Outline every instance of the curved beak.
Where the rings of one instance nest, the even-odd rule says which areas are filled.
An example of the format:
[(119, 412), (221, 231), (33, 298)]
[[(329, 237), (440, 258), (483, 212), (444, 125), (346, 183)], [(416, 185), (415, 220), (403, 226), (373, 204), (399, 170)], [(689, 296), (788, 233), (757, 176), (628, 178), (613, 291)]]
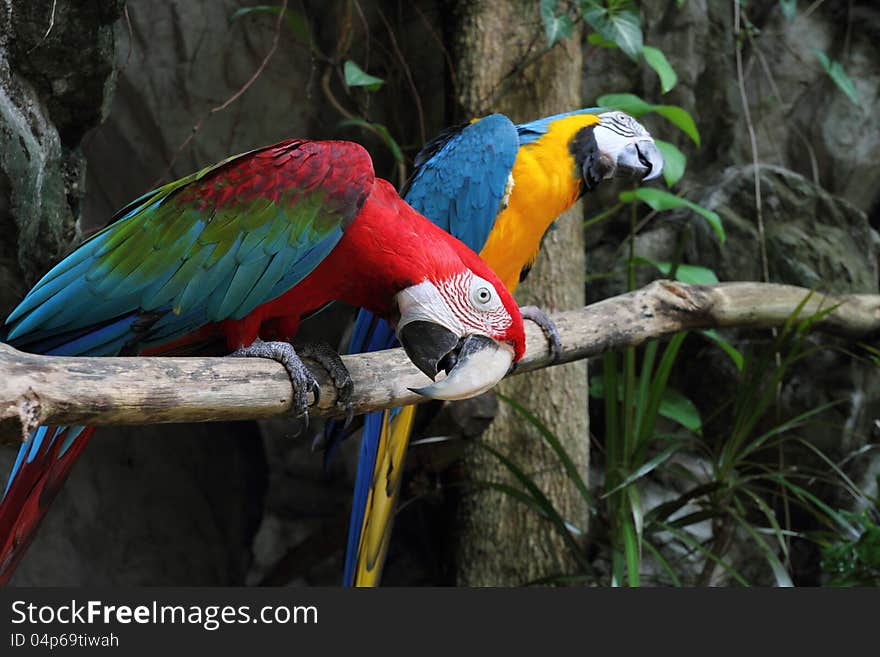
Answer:
[(468, 398), (479, 394), (491, 388), (507, 374), (513, 361), (514, 352), (512, 347), (483, 335), (469, 335), (461, 338), (443, 326), (424, 320), (418, 320), (405, 324), (398, 332), (398, 337), (411, 361), (424, 373), (434, 380), (442, 369), (447, 376), (436, 383), (420, 388), (413, 388), (413, 392), (435, 399), (451, 400)]
[(661, 175), (664, 163), (662, 155), (652, 140), (643, 140), (627, 144), (618, 156), (614, 176), (619, 177), (629, 177), (644, 181), (655, 179)]

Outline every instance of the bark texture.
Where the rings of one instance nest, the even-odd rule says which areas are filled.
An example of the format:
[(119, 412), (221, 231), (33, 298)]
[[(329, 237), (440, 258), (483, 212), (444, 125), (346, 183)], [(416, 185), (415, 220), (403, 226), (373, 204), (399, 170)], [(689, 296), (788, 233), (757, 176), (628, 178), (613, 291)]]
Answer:
[[(23, 440), (38, 424), (63, 425), (143, 424), (267, 418), (289, 412), (292, 396), (289, 378), (280, 365), (263, 359), (141, 357), (137, 358), (51, 357), (21, 352), (0, 343), (0, 439)], [(803, 319), (826, 312), (814, 325), (816, 329), (854, 340), (880, 335), (880, 295), (824, 296), (800, 287), (753, 283), (732, 283), (713, 286), (695, 286), (663, 280), (633, 292), (552, 315), (561, 341), (560, 371), (568, 364), (685, 330), (701, 328), (764, 328), (784, 325), (793, 315)], [(430, 383), (399, 348), (342, 357), (355, 383), (351, 403), (354, 414), (426, 401), (410, 389)], [(526, 323), (528, 349), (511, 374), (532, 373), (529, 382), (541, 375), (535, 371), (553, 365), (548, 342), (537, 324)], [(345, 413), (336, 403), (336, 389), (321, 366), (306, 360), (321, 389), (320, 399), (309, 415), (342, 417)]]
[[(577, 36), (540, 55), (546, 44), (536, 1), (515, 0), (507, 2), (459, 2), (455, 46), (458, 82), (457, 99), (469, 116), (498, 110), (519, 122), (581, 107), (581, 53)], [(567, 552), (549, 524), (509, 496), (489, 490), (465, 494), (460, 504), (456, 553), (456, 583), (467, 586), (514, 585), (568, 569)], [(586, 361), (580, 361), (503, 383), (498, 390), (529, 408), (553, 431), (586, 474), (589, 451)], [(583, 275), (585, 268), (580, 204), (561, 217), (546, 239), (538, 262), (516, 294), (519, 303), (538, 305), (550, 311), (581, 306), (584, 302)], [(513, 457), (538, 482), (563, 515), (577, 526), (586, 525), (587, 507), (535, 429), (502, 403), (493, 423), (480, 440)], [(496, 459), (472, 445), (465, 458), (469, 478), (479, 480), (509, 481), (509, 475)]]

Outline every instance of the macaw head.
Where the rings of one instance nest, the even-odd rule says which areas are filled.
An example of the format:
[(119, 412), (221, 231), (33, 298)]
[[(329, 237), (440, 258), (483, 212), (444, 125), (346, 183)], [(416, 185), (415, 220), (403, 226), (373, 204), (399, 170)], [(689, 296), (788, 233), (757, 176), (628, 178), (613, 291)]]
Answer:
[(506, 375), (512, 364), (523, 356), (525, 349), (525, 336), (522, 317), (514, 299), (490, 268), (473, 252), (452, 237), (446, 237), (455, 243), (456, 257), (450, 269), (448, 262), (431, 276), (398, 292), (395, 298), (399, 315), (396, 327), (397, 335), (410, 360), (433, 381), (442, 370), (447, 375), (441, 380), (413, 391), (437, 399), (462, 399), (482, 393), (492, 387)]
[(603, 180), (615, 177), (626, 177), (646, 181), (659, 177), (662, 173), (664, 161), (650, 134), (635, 118), (621, 111), (609, 111), (598, 114), (599, 122), (580, 129), (571, 142), (570, 149), (583, 179), (585, 191), (591, 191)]

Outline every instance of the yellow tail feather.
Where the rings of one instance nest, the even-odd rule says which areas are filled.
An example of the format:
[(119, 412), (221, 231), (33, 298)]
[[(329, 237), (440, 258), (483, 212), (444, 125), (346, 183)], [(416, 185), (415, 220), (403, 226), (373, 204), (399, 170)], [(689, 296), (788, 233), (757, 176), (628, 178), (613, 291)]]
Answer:
[(378, 586), (387, 551), (402, 480), (404, 459), (412, 430), (416, 406), (408, 406), (401, 409), (394, 419), (389, 422), (389, 411), (384, 414), (376, 461), (366, 505), (354, 573), (354, 586), (373, 587)]

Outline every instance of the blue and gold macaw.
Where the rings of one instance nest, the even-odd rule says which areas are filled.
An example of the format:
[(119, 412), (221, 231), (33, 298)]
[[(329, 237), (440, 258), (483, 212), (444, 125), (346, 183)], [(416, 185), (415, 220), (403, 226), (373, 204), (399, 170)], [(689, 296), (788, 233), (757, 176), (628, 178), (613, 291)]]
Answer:
[[(505, 115), (495, 114), (444, 131), (422, 149), (415, 161), (415, 171), (403, 198), (417, 210), (480, 254), (511, 292), (526, 277), (538, 253), (543, 236), (558, 216), (603, 180), (620, 175), (649, 181), (662, 173), (663, 159), (650, 134), (634, 118), (622, 112), (590, 108), (552, 116), (516, 126)], [(402, 479), (403, 463), (415, 414), (414, 405), (371, 414), (365, 417), (349, 530), (344, 573), (344, 585), (377, 586), (388, 546), (395, 507)], [(393, 328), (361, 310), (349, 344), (349, 354), (385, 349), (396, 345)], [(437, 371), (451, 368), (455, 362), (437, 362)], [(552, 340), (555, 328), (543, 321), (542, 326)]]

